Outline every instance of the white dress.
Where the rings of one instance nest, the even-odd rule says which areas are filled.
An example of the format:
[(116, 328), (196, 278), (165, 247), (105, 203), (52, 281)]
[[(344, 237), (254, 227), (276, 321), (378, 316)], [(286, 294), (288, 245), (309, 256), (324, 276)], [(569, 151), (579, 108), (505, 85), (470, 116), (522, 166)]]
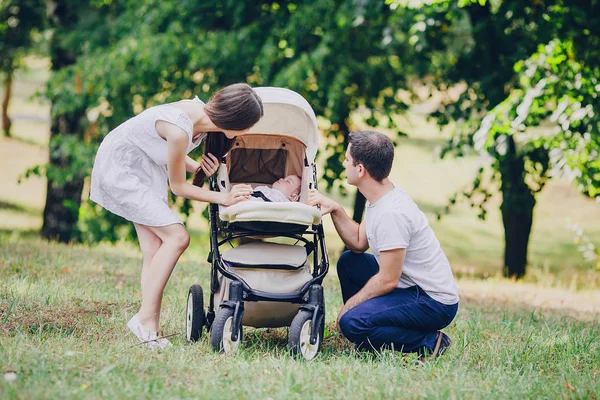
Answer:
[[(184, 111), (176, 107), (166, 104), (149, 108), (138, 115), (126, 121), (110, 132), (104, 139), (97, 152), (91, 177), (90, 199), (115, 214), (135, 223), (150, 226), (164, 226), (183, 222), (169, 207), (168, 202), (167, 143), (156, 131), (156, 122), (160, 120), (174, 124), (184, 130), (189, 136), (188, 153), (198, 146), (207, 134), (203, 134), (193, 140), (193, 123)], [(197, 97), (194, 101), (201, 102)]]

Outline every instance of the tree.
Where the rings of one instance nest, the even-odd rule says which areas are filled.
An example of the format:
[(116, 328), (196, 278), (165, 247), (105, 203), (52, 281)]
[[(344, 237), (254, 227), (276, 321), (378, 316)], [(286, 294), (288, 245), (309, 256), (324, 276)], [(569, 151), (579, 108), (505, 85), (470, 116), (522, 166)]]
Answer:
[[(362, 106), (368, 106), (373, 112), (368, 122), (377, 123), (380, 116), (390, 115), (404, 107), (391, 87), (401, 84), (406, 68), (396, 54), (400, 49), (389, 47), (390, 37), (386, 24), (390, 15), (389, 8), (380, 2), (366, 2), (356, 7), (355, 1), (297, 2), (184, 2), (178, 5), (158, 1), (148, 0), (143, 2), (123, 2), (123, 11), (111, 22), (122, 31), (104, 46), (100, 46), (77, 59), (76, 63), (60, 70), (53, 79), (49, 91), (54, 94), (52, 106), (65, 112), (74, 112), (80, 106), (97, 114), (88, 142), (79, 139), (68, 157), (77, 174), (89, 174), (93, 157), (89, 156), (109, 129), (150, 105), (186, 98), (198, 93), (201, 97), (224, 85), (239, 81), (247, 81), (252, 84), (286, 86), (303, 94), (317, 113), (330, 121), (329, 157), (324, 172), (330, 187), (340, 180), (341, 166), (350, 113)], [(79, 91), (72, 83), (78, 77), (82, 83)], [(395, 127), (393, 118), (388, 117), (386, 121), (391, 129)]]
[(14, 72), (21, 66), (21, 60), (23, 56), (29, 52), (32, 42), (32, 34), (37, 31), (41, 30), (43, 22), (43, 4), (42, 0), (6, 0), (1, 3), (0, 10), (0, 73), (4, 75), (4, 84), (5, 92), (2, 100), (1, 113), (3, 132), (7, 137), (11, 136), (11, 128), (12, 122), (8, 114), (8, 110), (12, 93), (12, 85)]
[[(102, 35), (91, 35), (92, 38), (103, 38), (85, 46), (89, 50), (77, 57), (76, 62), (57, 71), (49, 85), (48, 92), (52, 97), (53, 106), (63, 114), (77, 113), (81, 116), (79, 128), (69, 141), (65, 141), (64, 135), (56, 141), (68, 162), (60, 167), (61, 176), (69, 176), (65, 184), (89, 175), (97, 146), (106, 133), (120, 123), (152, 105), (191, 97), (193, 92), (201, 95), (227, 83), (242, 80), (251, 68), (252, 58), (245, 58), (246, 62), (237, 62), (232, 54), (220, 56), (219, 47), (225, 49), (229, 46), (241, 56), (245, 49), (233, 35), (226, 37), (218, 32), (208, 32), (201, 26), (214, 24), (217, 29), (227, 29), (232, 22), (225, 18), (217, 3), (214, 12), (203, 14), (207, 5), (191, 1), (176, 4), (150, 0), (145, 2), (121, 1), (117, 13), (115, 5), (109, 2), (104, 21), (110, 24)], [(119, 225), (129, 225), (123, 220), (95, 207), (88, 207), (84, 210), (87, 226), (106, 227), (97, 221), (111, 219), (109, 230), (101, 235), (116, 240)], [(64, 231), (77, 232), (77, 219), (80, 213), (80, 204), (73, 199), (81, 196), (80, 185), (73, 190), (71, 217), (64, 225)], [(85, 33), (84, 43), (90, 41), (90, 27), (82, 23), (70, 31)], [(222, 74), (216, 74), (211, 66), (221, 60), (227, 67)], [(73, 238), (72, 234), (58, 239), (67, 241)], [(91, 234), (91, 240), (98, 240), (98, 235)], [(47, 205), (53, 199), (48, 196)], [(49, 216), (57, 214), (50, 211)]]
[[(93, 0), (89, 3), (72, 0), (57, 0), (48, 2), (48, 16), (51, 35), (49, 50), (53, 77), (49, 83), (47, 95), (51, 102), (51, 130), (49, 150), (49, 162), (46, 168), (47, 186), (47, 197), (43, 215), (42, 236), (48, 239), (68, 242), (78, 237), (77, 224), (86, 170), (82, 168), (82, 160), (94, 157), (86, 143), (86, 133), (91, 128), (86, 116), (87, 104), (81, 101), (82, 84), (80, 71), (68, 69), (84, 54), (106, 44), (113, 37), (110, 33), (110, 16), (118, 13), (119, 9), (109, 1), (97, 4)], [(62, 86), (54, 86), (54, 78), (62, 75), (67, 78), (62, 81)], [(69, 107), (65, 107), (64, 97), (74, 95)]]
[[(447, 149), (460, 156), (473, 147), (491, 157), (492, 183), (485, 184), (485, 169), (481, 169), (472, 186), (461, 194), (481, 208), (481, 218), (485, 217), (487, 201), (498, 183), (503, 197), (501, 209), (505, 233), (504, 275), (521, 278), (526, 272), (528, 242), (532, 224), (535, 195), (543, 188), (552, 167), (574, 166), (580, 173), (580, 188), (584, 194), (597, 196), (598, 166), (594, 161), (580, 159), (597, 154), (598, 132), (596, 92), (592, 89), (597, 75), (599, 4), (595, 0), (573, 2), (557, 1), (474, 1), (466, 0), (461, 2), (439, 1), (423, 9), (425, 17), (437, 22), (425, 26), (417, 40), (421, 46), (424, 59), (442, 59), (442, 68), (432, 75), (432, 86), (445, 91), (463, 83), (467, 86), (457, 99), (447, 95), (435, 115), (441, 125), (454, 120), (458, 128)], [(562, 109), (556, 118), (569, 119), (568, 115), (575, 114), (577, 134), (565, 123), (560, 124), (561, 135), (545, 135), (541, 138), (528, 134), (526, 128), (547, 122), (559, 104)], [(469, 39), (468, 45), (458, 52), (446, 53), (452, 41), (466, 35)], [(532, 66), (538, 62), (538, 68), (524, 70), (524, 65)], [(577, 157), (571, 150), (584, 148)], [(586, 84), (573, 84), (573, 78)], [(589, 113), (574, 111), (582, 108)]]
[[(72, 64), (57, 71), (49, 87), (54, 109), (62, 113), (77, 113), (82, 117), (77, 136), (61, 148), (69, 159), (60, 175), (68, 175), (68, 163), (80, 177), (89, 174), (95, 149), (102, 138), (110, 129), (148, 106), (198, 94), (204, 98), (215, 89), (232, 82), (245, 81), (255, 85), (286, 86), (301, 93), (324, 121), (328, 133), (326, 146), (327, 160), (323, 172), (329, 188), (340, 188), (341, 166), (347, 133), (352, 128), (349, 116), (361, 108), (370, 113), (365, 122), (372, 126), (383, 125), (398, 131), (393, 117), (408, 108), (418, 97), (412, 83), (417, 80), (447, 94), (434, 115), (440, 124), (457, 123), (458, 129), (444, 155), (452, 151), (459, 155), (476, 146), (492, 158), (492, 177), (503, 194), (502, 212), (506, 239), (505, 263), (507, 276), (523, 276), (527, 260), (527, 249), (536, 193), (542, 189), (554, 161), (548, 156), (557, 143), (521, 140), (521, 135), (499, 123), (503, 118), (491, 119), (494, 114), (510, 108), (505, 101), (520, 89), (527, 90), (514, 66), (536, 53), (540, 44), (549, 44), (553, 39), (579, 41), (597, 30), (591, 18), (598, 5), (592, 0), (572, 3), (567, 7), (560, 0), (523, 3), (516, 0), (495, 1), (447, 0), (430, 1), (415, 8), (400, 0), (376, 1), (337, 0), (316, 1), (198, 2), (189, 0), (174, 4), (153, 0), (116, 2), (104, 1), (102, 7), (93, 2), (87, 5), (89, 15), (104, 15), (104, 32), (95, 39), (95, 24), (82, 25), (73, 31), (85, 33), (85, 49)], [(486, 184), (483, 169), (465, 194), (481, 207), (482, 218), (494, 187)], [(364, 207), (364, 199), (357, 195), (354, 216), (358, 221)], [(456, 99), (451, 91), (461, 85), (465, 88)], [(588, 171), (598, 167), (588, 164)]]

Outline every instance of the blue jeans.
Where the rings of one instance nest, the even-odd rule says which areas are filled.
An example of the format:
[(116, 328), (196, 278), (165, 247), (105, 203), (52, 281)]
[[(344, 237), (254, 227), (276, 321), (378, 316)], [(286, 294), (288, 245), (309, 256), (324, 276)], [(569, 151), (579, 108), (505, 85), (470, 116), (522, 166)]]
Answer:
[[(458, 304), (446, 305), (433, 299), (418, 286), (403, 289), (397, 288), (386, 294), (366, 301), (351, 309), (343, 315), (339, 323), (343, 335), (360, 349), (371, 350), (389, 346), (396, 350), (404, 352), (430, 352), (434, 349), (439, 330), (450, 324), (457, 313)], [(358, 254), (347, 251), (342, 254), (337, 264), (337, 270), (344, 303), (361, 289), (371, 277), (380, 271), (374, 255), (364, 253)]]

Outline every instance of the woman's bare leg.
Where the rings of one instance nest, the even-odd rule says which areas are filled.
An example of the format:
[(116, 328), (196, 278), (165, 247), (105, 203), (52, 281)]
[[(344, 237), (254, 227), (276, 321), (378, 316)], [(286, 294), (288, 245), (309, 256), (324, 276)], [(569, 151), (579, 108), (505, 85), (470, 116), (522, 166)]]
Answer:
[(142, 306), (140, 310), (140, 319), (144, 328), (148, 331), (157, 331), (157, 328), (149, 329), (154, 323), (150, 324), (148, 323), (155, 318), (142, 317), (142, 309), (148, 308), (144, 306), (145, 281), (147, 280), (151, 266), (152, 259), (162, 244), (162, 242), (159, 237), (152, 232), (149, 227), (139, 224), (134, 223), (143, 257), (143, 261), (141, 277)]
[(178, 260), (189, 244), (189, 235), (183, 224), (175, 224), (162, 227), (153, 227), (135, 224), (144, 258), (141, 280), (142, 298), (142, 303), (139, 313), (139, 317), (143, 328), (148, 332), (157, 332), (159, 327), (160, 313), (163, 291)]

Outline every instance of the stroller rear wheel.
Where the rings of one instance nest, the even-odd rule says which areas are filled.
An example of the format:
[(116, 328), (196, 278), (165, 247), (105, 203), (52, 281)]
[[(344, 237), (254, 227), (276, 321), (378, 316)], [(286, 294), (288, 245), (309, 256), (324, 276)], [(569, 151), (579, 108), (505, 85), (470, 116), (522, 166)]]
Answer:
[(234, 310), (228, 307), (221, 307), (218, 311), (213, 322), (211, 332), (211, 345), (215, 351), (219, 352), (223, 351), (227, 354), (232, 354), (237, 352), (243, 336), (243, 330), (241, 325), (237, 340), (233, 341), (232, 336), (234, 325), (233, 320)]
[(186, 317), (186, 337), (189, 342), (193, 342), (197, 341), (201, 338), (203, 329), (206, 323), (206, 318), (203, 306), (203, 291), (200, 285), (195, 284), (191, 286), (188, 295)]
[(310, 338), (312, 326), (312, 319), (313, 313), (306, 310), (300, 310), (292, 322), (289, 332), (288, 345), (290, 351), (293, 356), (298, 356), (300, 355), (308, 361), (310, 361), (315, 358), (319, 351), (321, 346), (324, 334), (324, 317), (317, 318), (317, 323), (321, 325), (317, 328), (317, 339), (315, 344), (310, 344)]

